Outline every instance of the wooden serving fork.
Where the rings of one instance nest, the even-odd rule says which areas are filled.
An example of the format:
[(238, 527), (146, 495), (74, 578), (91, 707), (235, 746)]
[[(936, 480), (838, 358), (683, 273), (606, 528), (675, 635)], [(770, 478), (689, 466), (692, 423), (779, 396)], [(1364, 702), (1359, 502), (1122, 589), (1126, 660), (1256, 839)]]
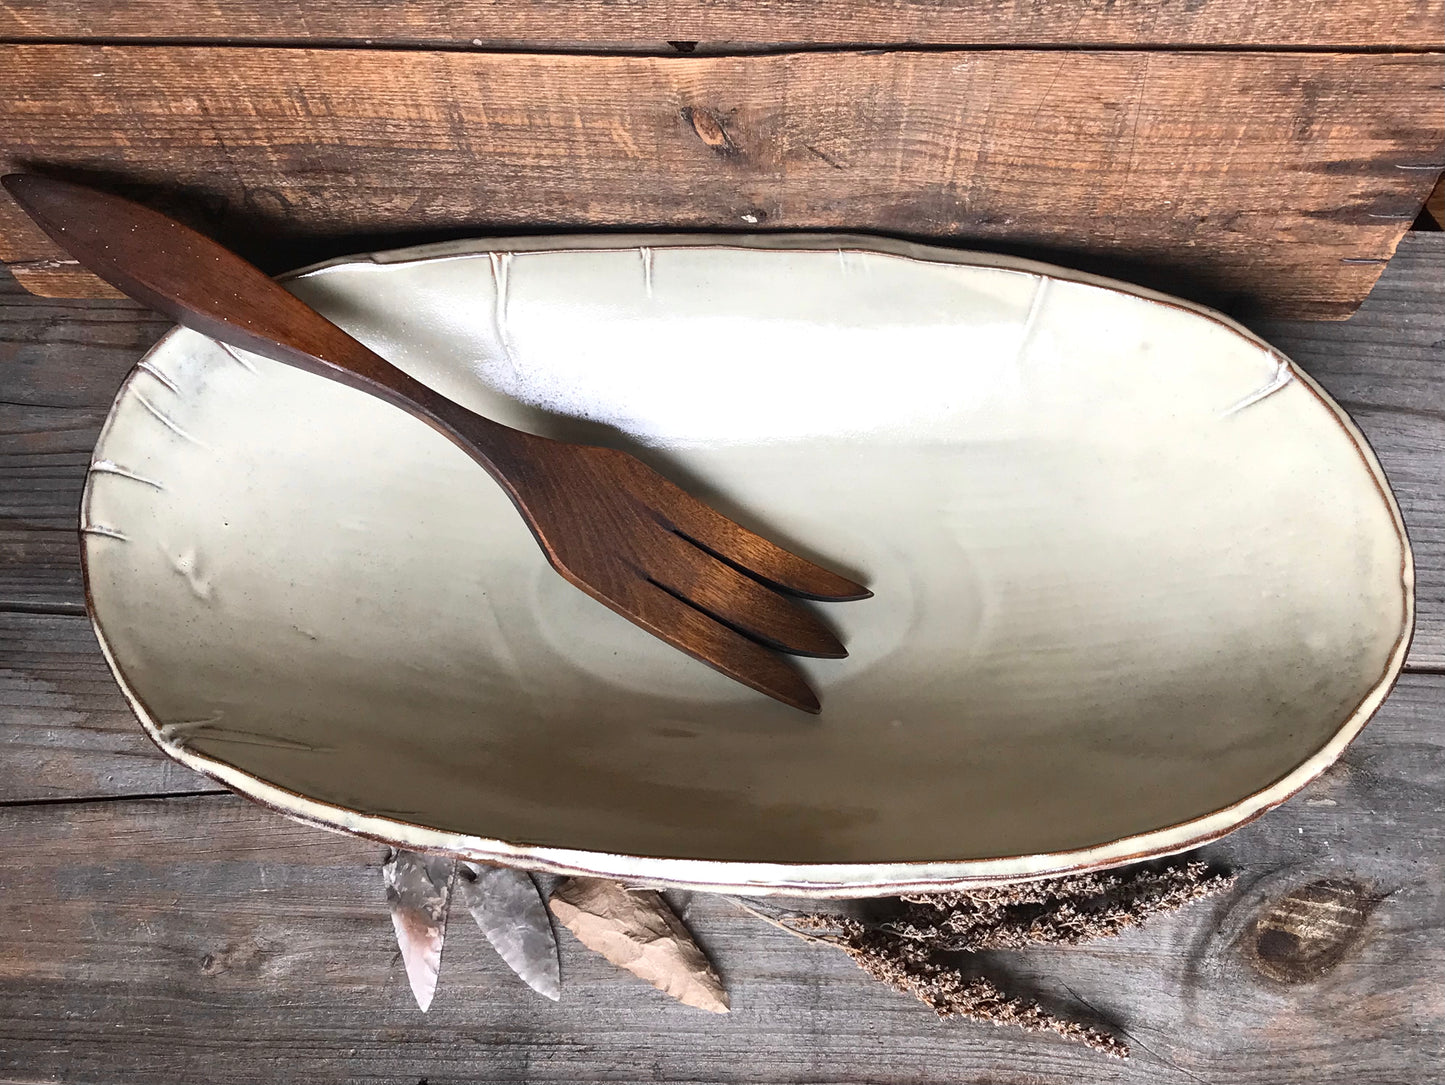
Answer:
[(778, 652), (840, 659), (848, 653), (820, 619), (787, 595), (830, 601), (858, 600), (871, 594), (866, 588), (789, 552), (719, 514), (625, 452), (552, 440), (507, 427), (458, 405), (386, 361), (226, 248), (153, 210), (87, 187), (35, 175), (13, 174), (3, 177), (4, 187), (50, 237), (86, 267), (127, 294), (181, 324), (223, 342), (343, 383), (399, 406), (445, 435), (490, 472), (520, 511), (552, 566), (570, 582), (647, 631), (738, 681), (801, 710), (818, 712), (820, 703), (803, 678)]

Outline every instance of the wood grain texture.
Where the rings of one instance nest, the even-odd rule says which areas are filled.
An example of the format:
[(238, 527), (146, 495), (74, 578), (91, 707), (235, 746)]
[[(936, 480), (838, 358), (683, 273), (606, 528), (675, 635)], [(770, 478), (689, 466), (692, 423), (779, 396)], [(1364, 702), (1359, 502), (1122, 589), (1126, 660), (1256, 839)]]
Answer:
[(562, 41), (595, 48), (675, 41), (702, 47), (782, 42), (831, 43), (1372, 46), (1435, 46), (1441, 42), (1445, 7), (1437, 0), (1393, 0), (1319, 5), (1302, 0), (1203, 0), (1163, 4), (1140, 0), (837, 0), (801, 3), (772, 0), (637, 0), (619, 4), (598, 0), (407, 0), (404, 4), (379, 0), (309, 0), (291, 5), (259, 0), (204, 0), (177, 5), (159, 0), (7, 0), (0, 8), (0, 37), (13, 40), (45, 38), (186, 38), (237, 41), (303, 41), (400, 43), (466, 46), (500, 43)]
[(798, 942), (712, 895), (671, 896), (729, 987), (733, 1012), (723, 1019), (681, 1006), (561, 935), (563, 987), (559, 1005), (539, 998), (513, 977), (469, 921), (453, 924), (431, 1013), (423, 1017), (413, 1006), (383, 901), (380, 847), (296, 825), (230, 796), (0, 808), (8, 859), (0, 870), (0, 1080), (126, 1083), (297, 1081), (663, 1081), (764, 1083), (838, 1081), (1316, 1085), (1327, 1080), (1377, 1085), (1433, 1081), (1445, 1030), (1439, 987), (1445, 947), (1445, 676), (1407, 678), (1339, 765), (1290, 802), (1206, 852), (1242, 875), (1232, 895), (1159, 920), (1116, 941), (988, 957), (992, 972), (1063, 1013), (1095, 1013), (1129, 1034), (1136, 1058), (1121, 1064), (1049, 1038), (934, 1018), (925, 1007), (870, 980), (838, 952)]
[(1445, 469), (1445, 261), (1445, 233), (1411, 232), (1364, 306), (1347, 322), (1259, 321), (1253, 329), (1306, 369), (1353, 416), (1379, 457), (1405, 518), (1416, 562), (1417, 625), (1409, 661), (1415, 667), (1445, 668)]
[(222, 788), (163, 755), (145, 736), (107, 667), (86, 617), (0, 613), (0, 804), (97, 798), (200, 790), (221, 792)]
[[(983, 50), (657, 58), (342, 50), (19, 45), (0, 47), (9, 103), (0, 161), (5, 169), (45, 169), (104, 184), (173, 212), (271, 270), (348, 250), (485, 231), (629, 227), (871, 230), (973, 243), (1083, 266), (1229, 307), (1300, 317), (1343, 317), (1364, 297), (1430, 189), (1445, 137), (1438, 99), (1445, 59), (1439, 53), (1391, 54)], [(51, 293), (93, 289), (12, 203), (0, 200), (0, 252), (22, 283)]]
[(0, 608), (20, 606), (83, 612), (77, 529), (80, 489), (101, 424), (122, 379), (146, 349), (170, 326), (166, 320), (131, 302), (48, 300), (30, 296), (7, 275), (0, 279)]

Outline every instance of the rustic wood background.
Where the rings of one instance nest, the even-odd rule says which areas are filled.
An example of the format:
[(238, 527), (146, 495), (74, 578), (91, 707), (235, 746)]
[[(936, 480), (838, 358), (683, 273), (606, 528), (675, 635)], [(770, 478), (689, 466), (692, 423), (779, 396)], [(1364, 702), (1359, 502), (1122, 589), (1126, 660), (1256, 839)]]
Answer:
[[(157, 205), (217, 235), (272, 270), (352, 251), (459, 235), (556, 229), (673, 228), (876, 231), (986, 247), (1117, 275), (1244, 314), (1340, 319), (1364, 298), (1445, 164), (1445, 0), (1397, 0), (1319, 5), (1310, 0), (837, 0), (714, 0), (444, 2), (215, 0), (6, 0), (0, 11), (0, 169), (41, 169), (99, 182)], [(28, 290), (53, 296), (112, 296), (6, 202), (0, 203), (0, 257)]]
[(1230, 309), (1298, 360), (1350, 410), (1374, 445), (1400, 499), (1417, 556), (1419, 625), (1402, 682), (1340, 764), (1286, 805), (1206, 851), (1242, 875), (1233, 893), (1096, 946), (995, 955), (990, 966), (1057, 1011), (1101, 1017), (1129, 1036), (1136, 1058), (1123, 1065), (1052, 1039), (936, 1019), (922, 1006), (871, 981), (839, 954), (797, 942), (714, 896), (674, 897), (729, 984), (735, 1010), (723, 1019), (686, 1009), (585, 951), (563, 932), (564, 1001), (548, 1004), (515, 980), (466, 921), (454, 925), (433, 1012), (414, 1009), (383, 902), (380, 847), (296, 825), (244, 803), (162, 757), (143, 737), (103, 663), (84, 614), (74, 524), (89, 453), (119, 380), (166, 324), (126, 301), (92, 300), (108, 292), (0, 202), (0, 360), (0, 1083), (591, 1081), (1029, 1083), (1083, 1082), (1416, 1085), (1445, 1079), (1445, 331), (1445, 234), (1405, 233), (1445, 163), (1445, 0), (1315, 4), (1312, 0), (360, 0), (0, 0), (0, 169), (45, 169), (105, 184), (192, 221), (274, 270), (351, 251), (462, 235), (582, 228), (840, 229), (881, 231), (1019, 253), (1132, 279)]
[(0, 1082), (157, 1083), (548, 1081), (1142, 1083), (1422, 1085), (1441, 1079), (1445, 1055), (1445, 655), (1445, 233), (1411, 233), (1360, 313), (1345, 323), (1258, 323), (1255, 328), (1300, 362), (1349, 408), (1373, 444), (1400, 498), (1419, 562), (1419, 626), (1405, 675), (1383, 709), (1337, 765), (1289, 803), (1205, 851), (1241, 874), (1236, 890), (1112, 942), (993, 956), (991, 966), (1059, 1011), (1096, 1015), (1129, 1035), (1136, 1057), (1123, 1064), (1052, 1039), (935, 1018), (916, 1001), (875, 984), (838, 953), (792, 940), (715, 896), (674, 897), (727, 981), (735, 1008), (725, 1019), (689, 1010), (588, 953), (563, 931), (563, 1002), (548, 1004), (514, 980), (468, 921), (454, 924), (434, 1008), (424, 1017), (413, 1006), (383, 900), (379, 846), (296, 825), (222, 792), (161, 756), (143, 737), (105, 668), (82, 611), (74, 530), (79, 492), (98, 428), (120, 378), (166, 325), (129, 302), (41, 300), (0, 275), (0, 840)]
[(1137, 44), (1172, 47), (1224, 46), (1439, 49), (1445, 5), (1441, 0), (1374, 0), (1370, 3), (1312, 3), (1307, 0), (851, 0), (708, 0), (626, 0), (620, 3), (573, 0), (319, 0), (277, 5), (273, 0), (211, 0), (181, 5), (172, 0), (8, 0), (0, 9), (0, 40), (204, 40), (253, 43), (401, 44), (455, 48), (500, 47), (553, 43), (554, 47), (613, 47), (639, 51), (668, 46), (681, 53), (747, 47), (759, 50), (800, 45), (879, 44), (1103, 46)]

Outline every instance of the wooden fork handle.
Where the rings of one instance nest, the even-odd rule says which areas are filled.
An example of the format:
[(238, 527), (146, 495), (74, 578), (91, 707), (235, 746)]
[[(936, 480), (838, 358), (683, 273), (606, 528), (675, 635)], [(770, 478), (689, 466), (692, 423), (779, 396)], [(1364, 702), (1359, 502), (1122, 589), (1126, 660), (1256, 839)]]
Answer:
[(34, 175), (10, 174), (0, 179), (7, 191), (50, 237), (86, 267), (130, 296), (182, 325), (230, 345), (321, 375), (391, 402), (443, 432), (476, 458), (511, 492), (507, 474), (525, 454), (523, 447), (543, 440), (472, 413), (391, 364), (280, 286), (263, 272), (214, 241), (157, 212), (130, 201), (77, 184)]

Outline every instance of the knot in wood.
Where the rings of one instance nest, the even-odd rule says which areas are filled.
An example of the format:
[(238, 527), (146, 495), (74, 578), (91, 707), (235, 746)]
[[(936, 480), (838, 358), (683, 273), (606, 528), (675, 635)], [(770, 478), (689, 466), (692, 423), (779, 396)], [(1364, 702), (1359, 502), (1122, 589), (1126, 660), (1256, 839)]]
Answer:
[(691, 125), (700, 141), (718, 154), (724, 156), (734, 156), (739, 152), (717, 114), (709, 110), (695, 107), (687, 107), (682, 110), (683, 116)]
[(255, 940), (244, 939), (229, 944), (214, 953), (206, 953), (199, 964), (203, 975), (213, 977), (232, 971), (249, 972), (258, 970), (274, 953), (272, 947)]
[(1246, 957), (1259, 974), (1280, 983), (1295, 985), (1315, 980), (1332, 970), (1362, 939), (1366, 922), (1379, 900), (1358, 883), (1340, 879), (1324, 879), (1296, 888), (1268, 906), (1249, 928), (1243, 946)]

